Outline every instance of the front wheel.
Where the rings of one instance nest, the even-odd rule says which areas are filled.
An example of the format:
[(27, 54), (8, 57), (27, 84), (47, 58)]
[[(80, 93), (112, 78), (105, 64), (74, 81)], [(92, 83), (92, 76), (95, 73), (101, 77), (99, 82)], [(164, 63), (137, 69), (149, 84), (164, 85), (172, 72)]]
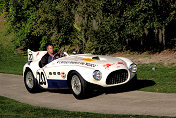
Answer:
[(88, 91), (87, 86), (87, 82), (82, 78), (80, 74), (76, 72), (72, 72), (70, 78), (71, 76), (70, 83), (72, 92), (75, 98), (79, 99), (83, 99), (86, 98)]
[(35, 79), (33, 74), (31, 70), (29, 70), (25, 72), (24, 81), (26, 89), (31, 93), (34, 93), (39, 91), (39, 87), (38, 87), (36, 79)]

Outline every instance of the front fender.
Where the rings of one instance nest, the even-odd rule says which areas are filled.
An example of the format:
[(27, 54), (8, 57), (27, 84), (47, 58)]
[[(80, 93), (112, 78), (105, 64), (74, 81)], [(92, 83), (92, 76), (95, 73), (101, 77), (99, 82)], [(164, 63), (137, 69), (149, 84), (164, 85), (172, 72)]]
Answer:
[(27, 69), (30, 69), (32, 72), (34, 76), (35, 79), (37, 75), (36, 74), (37, 70), (41, 68), (38, 66), (38, 61), (36, 62), (31, 62), (30, 64), (28, 63), (25, 64), (23, 68), (23, 77), (26, 75), (24, 75)]
[(134, 62), (129, 59), (124, 57), (116, 57), (122, 60), (126, 63), (126, 64), (129, 69), (130, 65)]

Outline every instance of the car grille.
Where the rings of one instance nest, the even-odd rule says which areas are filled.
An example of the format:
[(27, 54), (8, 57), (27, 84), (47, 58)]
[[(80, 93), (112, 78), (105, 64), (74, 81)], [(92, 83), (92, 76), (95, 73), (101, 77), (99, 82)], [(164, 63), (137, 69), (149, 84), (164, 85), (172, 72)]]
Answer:
[(124, 82), (128, 79), (128, 71), (124, 69), (120, 69), (122, 70), (118, 70), (113, 72), (108, 75), (106, 82), (107, 85), (116, 84), (118, 84)]

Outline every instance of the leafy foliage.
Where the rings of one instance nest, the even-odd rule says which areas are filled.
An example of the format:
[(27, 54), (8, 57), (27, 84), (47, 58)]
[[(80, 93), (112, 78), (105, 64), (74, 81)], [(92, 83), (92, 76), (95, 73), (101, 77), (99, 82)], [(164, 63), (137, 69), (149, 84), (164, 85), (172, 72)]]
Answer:
[(148, 0), (135, 0), (131, 1), (127, 0), (97, 0), (99, 1), (92, 0), (86, 1), (76, 0), (72, 1), (68, 0), (56, 0), (52, 1), (42, 0), (0, 0), (2, 6), (0, 12), (8, 12), (7, 19), (10, 24), (9, 31), (13, 31), (14, 33), (13, 41), (16, 47), (17, 48), (22, 47), (23, 51), (29, 48), (33, 50), (44, 50), (46, 43), (53, 43), (56, 50), (64, 51), (70, 51), (74, 49), (81, 53), (87, 53), (87, 52), (103, 54), (110, 53), (127, 50), (142, 51), (160, 51), (167, 48), (171, 48), (171, 49), (175, 47), (176, 32), (176, 28), (174, 27), (176, 23), (176, 1), (172, 0), (153, 0), (155, 1)]

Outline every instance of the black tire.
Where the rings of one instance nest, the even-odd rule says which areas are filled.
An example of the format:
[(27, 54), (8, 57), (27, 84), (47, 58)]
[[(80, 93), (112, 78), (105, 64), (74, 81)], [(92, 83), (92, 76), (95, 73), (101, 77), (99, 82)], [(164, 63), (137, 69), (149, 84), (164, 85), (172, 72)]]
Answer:
[(36, 79), (35, 79), (33, 74), (31, 70), (27, 70), (25, 73), (24, 78), (24, 83), (26, 88), (30, 93), (34, 93), (39, 92), (40, 88), (38, 86)]
[(89, 90), (87, 84), (88, 84), (78, 72), (75, 71), (71, 73), (69, 77), (71, 77), (69, 79), (71, 80), (69, 82), (71, 90), (73, 94), (76, 99), (84, 99), (88, 96)]

